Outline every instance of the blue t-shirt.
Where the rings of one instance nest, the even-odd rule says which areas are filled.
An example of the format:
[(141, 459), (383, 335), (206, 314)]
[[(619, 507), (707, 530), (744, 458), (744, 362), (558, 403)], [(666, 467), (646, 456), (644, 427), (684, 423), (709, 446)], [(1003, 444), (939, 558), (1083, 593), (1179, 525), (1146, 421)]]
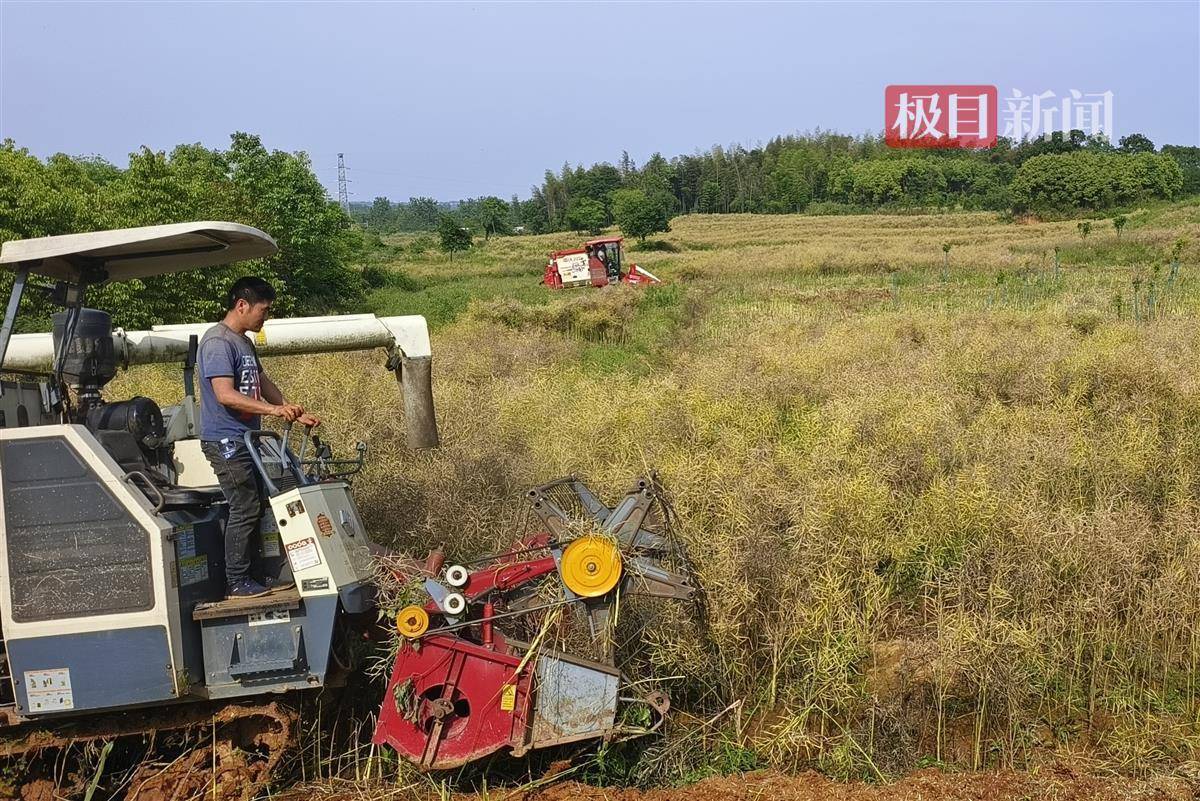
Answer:
[(254, 346), (247, 337), (237, 334), (222, 322), (211, 327), (201, 338), (198, 349), (198, 363), (200, 375), (200, 438), (204, 441), (217, 441), (227, 438), (240, 442), (247, 430), (259, 430), (261, 416), (236, 412), (222, 405), (216, 398), (211, 382), (214, 377), (230, 377), (241, 394), (261, 400), (261, 366)]

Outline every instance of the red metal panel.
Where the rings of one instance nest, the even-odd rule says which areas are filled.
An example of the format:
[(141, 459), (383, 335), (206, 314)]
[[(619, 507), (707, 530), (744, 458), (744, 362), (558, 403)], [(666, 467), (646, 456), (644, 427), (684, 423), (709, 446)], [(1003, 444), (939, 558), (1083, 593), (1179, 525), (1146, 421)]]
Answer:
[(426, 770), (455, 768), (505, 747), (522, 744), (530, 713), (531, 678), (529, 666), (518, 676), (519, 656), (497, 652), (454, 636), (436, 634), (420, 641), (419, 647), (407, 642), (401, 647), (385, 694), (373, 742), (388, 745)]
[(658, 284), (662, 282), (659, 279), (640, 268), (635, 264), (631, 264), (628, 273), (621, 279), (624, 283), (632, 285), (641, 285)]
[(603, 262), (594, 256), (589, 256), (589, 272), (591, 279), (592, 286), (597, 288), (605, 286), (609, 283), (607, 270)]

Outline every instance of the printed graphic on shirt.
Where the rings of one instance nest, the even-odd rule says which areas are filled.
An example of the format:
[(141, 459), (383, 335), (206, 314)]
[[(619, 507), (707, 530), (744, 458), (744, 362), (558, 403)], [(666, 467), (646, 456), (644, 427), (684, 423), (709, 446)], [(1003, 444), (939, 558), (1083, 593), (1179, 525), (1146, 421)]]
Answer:
[[(256, 358), (251, 354), (242, 354), (240, 358), (238, 381), (238, 391), (242, 394), (257, 400), (261, 400), (261, 388), (260, 375)], [(251, 413), (238, 413), (239, 419), (246, 423), (253, 421), (255, 415)]]

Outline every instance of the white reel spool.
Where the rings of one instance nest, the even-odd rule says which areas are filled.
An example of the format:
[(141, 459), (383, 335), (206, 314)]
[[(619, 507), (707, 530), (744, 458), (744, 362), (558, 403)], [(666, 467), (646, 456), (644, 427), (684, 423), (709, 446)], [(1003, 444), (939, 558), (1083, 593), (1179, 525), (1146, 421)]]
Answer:
[(446, 583), (453, 587), (462, 587), (466, 585), (469, 578), (469, 574), (466, 568), (461, 565), (452, 565), (445, 570), (445, 579)]
[(467, 604), (465, 597), (460, 593), (450, 593), (442, 600), (442, 609), (444, 613), (450, 616), (457, 616), (461, 614), (465, 611)]

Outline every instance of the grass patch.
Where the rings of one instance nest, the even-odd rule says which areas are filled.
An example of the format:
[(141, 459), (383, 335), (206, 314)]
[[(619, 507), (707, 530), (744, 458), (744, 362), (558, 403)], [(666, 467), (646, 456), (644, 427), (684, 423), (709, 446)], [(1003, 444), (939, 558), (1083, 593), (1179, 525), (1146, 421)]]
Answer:
[(402, 269), (395, 267), (388, 268), (375, 264), (369, 264), (363, 268), (362, 273), (364, 281), (368, 288), (372, 290), (381, 289), (386, 287), (408, 292), (416, 292), (423, 288), (421, 283)]
[(664, 240), (649, 239), (641, 242), (635, 242), (627, 248), (632, 251), (647, 252), (661, 252), (676, 253), (681, 252), (681, 248), (674, 243)]
[(498, 297), (471, 301), (470, 314), (473, 319), (499, 323), (511, 328), (531, 328), (561, 333), (591, 341), (626, 338), (639, 302), (636, 291), (619, 284), (599, 289), (586, 288), (573, 292), (562, 292), (550, 302), (526, 303), (511, 297)]
[(443, 328), (463, 316), (473, 301), (492, 298), (517, 299), (522, 303), (533, 305), (547, 302), (547, 290), (535, 282), (531, 286), (528, 275), (521, 274), (516, 276), (480, 276), (467, 280), (442, 277), (416, 279), (410, 278), (408, 286), (393, 283), (374, 290), (368, 294), (367, 310), (381, 316), (417, 314), (424, 315), (433, 330)]
[(1146, 265), (1167, 260), (1165, 254), (1157, 247), (1149, 243), (1126, 239), (1121, 241), (1114, 239), (1074, 245), (1062, 246), (1059, 252), (1061, 263), (1068, 266), (1120, 266), (1125, 267)]

